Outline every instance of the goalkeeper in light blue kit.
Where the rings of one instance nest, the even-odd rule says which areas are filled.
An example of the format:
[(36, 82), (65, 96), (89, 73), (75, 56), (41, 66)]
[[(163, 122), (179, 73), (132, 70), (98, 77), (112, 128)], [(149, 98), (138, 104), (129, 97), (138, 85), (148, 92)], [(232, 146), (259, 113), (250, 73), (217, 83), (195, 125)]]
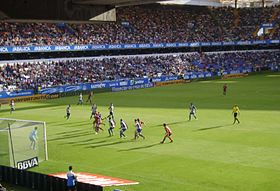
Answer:
[(37, 131), (38, 127), (35, 127), (31, 132), (29, 136), (30, 142), (31, 140), (30, 148), (34, 150), (36, 150), (36, 146), (37, 140), (38, 139), (37, 136)]

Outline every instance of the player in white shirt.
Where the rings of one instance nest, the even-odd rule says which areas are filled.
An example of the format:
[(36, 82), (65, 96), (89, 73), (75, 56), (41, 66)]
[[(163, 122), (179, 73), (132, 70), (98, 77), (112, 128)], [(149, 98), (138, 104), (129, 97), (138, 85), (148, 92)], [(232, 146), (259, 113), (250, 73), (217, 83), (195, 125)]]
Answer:
[(124, 137), (125, 139), (126, 135), (124, 133), (128, 128), (127, 124), (121, 119), (120, 120), (120, 127), (121, 125), (120, 130), (121, 128), (120, 134), (120, 138)]
[(71, 112), (71, 105), (67, 105), (69, 106), (66, 108), (66, 116), (63, 118), (66, 118), (68, 120), (70, 118)]
[(83, 103), (83, 97), (82, 93), (80, 93), (79, 98), (79, 100), (77, 105), (82, 105)]
[(31, 132), (29, 136), (30, 142), (31, 140), (30, 148), (34, 150), (36, 150), (36, 143), (38, 138), (37, 137), (37, 131), (38, 127), (35, 127)]
[(190, 112), (189, 115), (189, 122), (191, 120), (191, 116), (192, 116), (196, 119), (197, 119), (196, 115), (196, 111), (197, 109), (193, 103), (191, 103), (189, 107)]
[(136, 127), (134, 139), (136, 140), (139, 136), (143, 138), (144, 140), (145, 138), (145, 137), (142, 133), (142, 125), (139, 119), (135, 119), (135, 129)]
[(111, 103), (109, 109), (108, 107), (109, 111), (109, 116), (111, 116), (114, 120), (114, 107), (113, 103)]
[(108, 122), (109, 122), (109, 126), (108, 133), (109, 131), (109, 136), (113, 136), (114, 134), (113, 130), (115, 127), (115, 122), (112, 117), (109, 117)]

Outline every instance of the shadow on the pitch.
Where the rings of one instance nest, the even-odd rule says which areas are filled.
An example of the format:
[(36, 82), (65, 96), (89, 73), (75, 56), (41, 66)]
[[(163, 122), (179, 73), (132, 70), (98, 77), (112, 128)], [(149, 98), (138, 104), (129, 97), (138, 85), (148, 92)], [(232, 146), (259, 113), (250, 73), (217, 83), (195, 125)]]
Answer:
[[(40, 105), (34, 106), (22, 107), (16, 108), (16, 111), (15, 112), (19, 111), (23, 111), (27, 110), (36, 109), (49, 108), (61, 106), (60, 104), (50, 104), (46, 105)], [(2, 109), (1, 108), (0, 113), (5, 112), (10, 112), (10, 109)]]
[(228, 124), (226, 125), (222, 125), (214, 126), (205, 128), (201, 128), (193, 131), (202, 131), (215, 129), (224, 127), (229, 126), (233, 125), (232, 124)]
[(92, 139), (80, 140), (79, 139), (79, 144), (77, 141), (73, 141), (65, 142), (61, 143), (61, 145), (65, 145), (69, 144), (73, 145), (77, 145), (82, 143), (86, 143), (91, 141), (94, 139), (90, 138)]
[(8, 153), (0, 153), (0, 157), (4, 157), (8, 156)]
[(84, 122), (76, 124), (72, 124), (68, 125), (70, 124), (66, 124), (63, 126), (70, 127), (82, 126), (80, 125), (84, 126), (82, 125), (92, 126), (92, 122), (88, 121), (89, 122)]
[[(180, 121), (168, 123), (166, 122), (167, 125), (172, 125), (181, 124), (187, 122), (186, 120), (184, 121)], [(151, 126), (149, 127), (162, 127), (163, 126), (163, 122), (162, 124)]]
[(70, 134), (74, 133), (72, 134), (79, 132), (84, 131), (84, 129), (78, 129), (76, 130), (69, 131), (65, 131), (61, 132), (55, 134), (58, 135), (62, 135)]
[(60, 136), (60, 137), (50, 139), (47, 141), (54, 141), (67, 139), (72, 138), (83, 137), (89, 135), (93, 134), (92, 133), (87, 131), (88, 132), (84, 132), (72, 134), (66, 135), (68, 134), (64, 135)]
[(110, 146), (120, 144), (132, 142), (135, 140), (119, 140), (121, 141), (112, 142), (103, 144), (93, 145), (88, 146), (85, 148), (94, 148), (92, 149), (106, 146)]
[(75, 135), (85, 133), (90, 131), (87, 129), (77, 129), (79, 130), (68, 131), (70, 132), (66, 131), (55, 134), (59, 137), (60, 136), (74, 136)]
[[(86, 146), (91, 145), (98, 144), (108, 142), (106, 139), (107, 138), (109, 137), (97, 137), (99, 138), (94, 138), (85, 140), (83, 141), (79, 141), (78, 143), (76, 142), (72, 142), (62, 143), (65, 144), (70, 144), (74, 146), (83, 146), (88, 145)], [(99, 141), (95, 141), (98, 139), (105, 139), (103, 140)], [(91, 142), (94, 141), (96, 142)]]
[(126, 149), (119, 150), (119, 152), (128, 151), (130, 151), (137, 150), (150, 148), (161, 144), (159, 143), (156, 143), (152, 144), (139, 147), (137, 147)]
[(91, 125), (93, 123), (90, 121), (86, 121), (72, 122), (69, 120), (67, 121), (65, 118), (65, 122), (61, 123), (56, 123), (58, 124), (53, 123), (52, 126), (67, 126), (71, 127), (83, 125), (87, 124)]

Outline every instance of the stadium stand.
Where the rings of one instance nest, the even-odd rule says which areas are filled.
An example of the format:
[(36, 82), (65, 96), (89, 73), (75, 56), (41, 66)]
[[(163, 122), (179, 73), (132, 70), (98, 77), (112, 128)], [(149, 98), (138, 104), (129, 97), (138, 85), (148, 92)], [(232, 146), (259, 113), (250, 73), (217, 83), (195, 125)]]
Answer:
[(103, 57), (63, 60), (59, 61), (41, 61), (18, 63), (18, 62), (1, 65), (0, 82), (3, 90), (14, 89), (32, 89), (38, 86), (42, 88), (68, 84), (88, 83), (100, 81), (123, 79), (143, 78), (144, 77), (150, 78), (162, 75), (172, 76), (185, 74), (193, 72), (212, 72), (218, 74), (221, 70), (226, 71), (230, 71), (242, 69), (250, 69), (253, 71), (258, 71), (262, 69), (269, 69), (276, 66), (279, 67), (280, 51), (236, 51), (237, 52), (184, 53), (179, 54), (147, 55), (124, 56), (112, 57)]
[(131, 43), (153, 43), (176, 42), (204, 42), (227, 41), (250, 40), (261, 40), (265, 38), (279, 38), (279, 30), (274, 29), (271, 33), (266, 36), (257, 37), (256, 33), (262, 24), (271, 23), (275, 22), (279, 29), (279, 7), (253, 8), (242, 8), (238, 9), (228, 8), (215, 8), (188, 6), (183, 7), (165, 6), (153, 5), (155, 6), (141, 6), (123, 7), (117, 9), (117, 22), (102, 23), (74, 24), (70, 24), (60, 23), (56, 24), (50, 23), (30, 23), (0, 22), (0, 33), (2, 38), (0, 40), (0, 46), (38, 45), (62, 45), (85, 44), (108, 44)]

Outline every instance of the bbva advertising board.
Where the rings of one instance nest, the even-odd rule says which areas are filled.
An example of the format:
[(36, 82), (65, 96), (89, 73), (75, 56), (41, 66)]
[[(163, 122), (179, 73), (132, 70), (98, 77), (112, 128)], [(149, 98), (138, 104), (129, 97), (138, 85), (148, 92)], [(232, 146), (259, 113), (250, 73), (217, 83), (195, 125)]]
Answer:
[(29, 159), (17, 162), (17, 169), (21, 170), (25, 170), (39, 165), (39, 162), (38, 157), (34, 157), (34, 158)]

